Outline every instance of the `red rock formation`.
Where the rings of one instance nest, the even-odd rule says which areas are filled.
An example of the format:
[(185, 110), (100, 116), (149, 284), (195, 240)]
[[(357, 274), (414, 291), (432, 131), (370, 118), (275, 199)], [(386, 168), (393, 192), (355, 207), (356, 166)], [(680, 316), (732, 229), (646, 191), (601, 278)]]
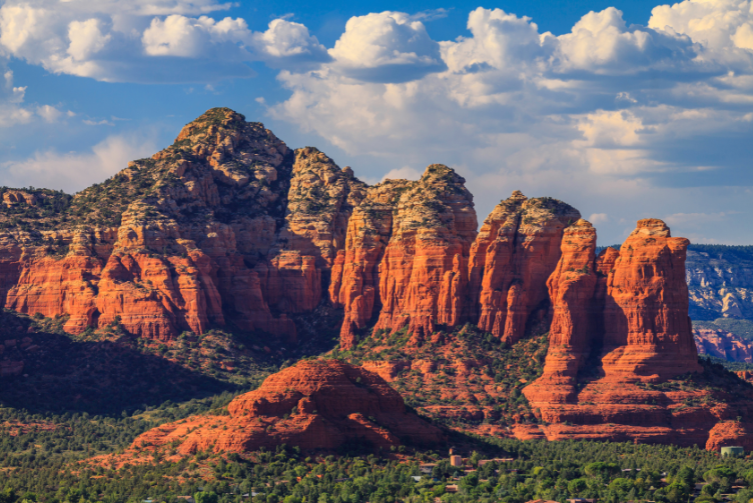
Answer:
[(604, 372), (609, 379), (659, 381), (684, 373), (700, 370), (688, 315), (688, 290), (685, 281), (685, 255), (689, 240), (682, 238), (672, 238), (669, 229), (660, 219), (639, 220), (637, 227), (621, 247), (619, 256), (609, 277), (605, 313), (604, 354), (602, 358)]
[(355, 178), (350, 168), (341, 169), (327, 156), (315, 148), (307, 147), (297, 151), (290, 184), (286, 221), (270, 254), (269, 260), (257, 266), (266, 300), (270, 307), (285, 313), (299, 313), (313, 310), (319, 303), (323, 295), (322, 278), (328, 276), (338, 252), (343, 249), (348, 221), (355, 207), (359, 205), (366, 193), (366, 185)]
[(258, 390), (236, 397), (228, 406), (229, 416), (202, 415), (160, 426), (137, 437), (130, 449), (131, 453), (158, 449), (166, 445), (177, 446), (178, 454), (185, 456), (209, 449), (215, 452), (239, 452), (256, 450), (261, 447), (273, 448), (281, 444), (298, 446), (304, 449), (334, 449), (350, 440), (385, 448), (398, 445), (405, 439), (418, 444), (430, 445), (441, 441), (443, 437), (439, 430), (406, 411), (402, 398), (378, 376), (359, 367), (331, 360), (307, 360), (299, 363), (267, 378)]
[(224, 322), (219, 295), (209, 274), (209, 258), (195, 248), (187, 257), (154, 257), (141, 253), (127, 254), (113, 253), (102, 272), (98, 287), (99, 291), (96, 300), (97, 325), (101, 327), (119, 320), (126, 330), (141, 337), (168, 341), (181, 331), (188, 330), (201, 334), (208, 329), (210, 319), (218, 324)]
[(39, 313), (47, 317), (71, 315), (65, 327), (67, 331), (79, 333), (92, 324), (91, 316), (97, 293), (91, 280), (98, 278), (103, 265), (97, 257), (81, 256), (71, 256), (56, 260), (54, 257), (42, 257), (30, 257), (21, 262), (21, 273), (17, 283), (7, 294), (5, 307), (21, 313), (32, 315)]
[(341, 347), (348, 350), (356, 341), (356, 331), (365, 328), (370, 320), (379, 313), (381, 306), (379, 291), (379, 266), (392, 233), (393, 219), (393, 211), (401, 194), (416, 183), (405, 180), (388, 180), (368, 189), (366, 197), (354, 211), (348, 223), (344, 250), (339, 251), (334, 263), (329, 291), (331, 301), (336, 306), (344, 307), (344, 318), (341, 330)]
[(740, 362), (753, 363), (753, 343), (742, 338), (733, 333), (719, 329), (716, 330), (708, 328), (694, 328), (693, 332), (696, 346), (699, 354), (705, 354), (731, 361)]
[(333, 265), (338, 251), (344, 248), (348, 223), (351, 214), (366, 196), (366, 185), (353, 176), (353, 171), (348, 167), (341, 169), (327, 155), (312, 147), (307, 147), (296, 151), (289, 191), (286, 224), (280, 233), (278, 240), (278, 248), (286, 250), (295, 250), (303, 256), (311, 256), (316, 258), (316, 266), (320, 268), (329, 268)]
[[(591, 303), (595, 310), (590, 327), (592, 356), (599, 356), (582, 374), (573, 373), (574, 362), (583, 362), (584, 354), (578, 347), (562, 345), (562, 334), (571, 334), (569, 324), (556, 321), (580, 319), (588, 298), (568, 306), (560, 296), (561, 274), (562, 266), (550, 279), (555, 310), (549, 353), (543, 376), (523, 391), (545, 424), (538, 428), (549, 440), (568, 439), (604, 439), (705, 446), (715, 450), (719, 443), (739, 439), (746, 427), (730, 427), (728, 423), (737, 416), (748, 417), (752, 392), (740, 384), (734, 392), (751, 398), (735, 399), (704, 385), (706, 373), (699, 377), (701, 384), (672, 380), (678, 376), (701, 372), (687, 314), (688, 294), (684, 279), (684, 260), (688, 240), (672, 237), (663, 221), (642, 219), (618, 252), (608, 248), (596, 259), (595, 268), (599, 279), (589, 279), (585, 291), (593, 291)], [(562, 265), (569, 261), (567, 247), (577, 242), (566, 237), (563, 243)], [(593, 243), (582, 248), (592, 257)], [(579, 325), (572, 322), (572, 334), (585, 333), (574, 328)], [(654, 387), (652, 383), (668, 383), (668, 386)]]
[(747, 422), (727, 421), (721, 422), (715, 425), (710, 432), (708, 440), (705, 446), (707, 450), (719, 452), (723, 446), (742, 446), (746, 452), (753, 450), (753, 424)]
[(549, 348), (543, 374), (533, 385), (526, 388), (526, 395), (531, 402), (571, 402), (577, 398), (577, 374), (592, 351), (594, 330), (594, 294), (598, 277), (594, 269), (596, 237), (596, 231), (589, 222), (581, 219), (565, 229), (561, 247), (562, 255), (555, 270), (547, 282), (554, 313), (550, 330)]
[[(101, 328), (119, 319), (125, 330), (142, 337), (168, 340), (185, 330), (204, 333), (212, 322), (221, 326), (228, 319), (240, 327), (294, 339), (297, 327), (286, 314), (309, 312), (318, 306), (337, 251), (343, 248), (348, 218), (365, 194), (365, 185), (353, 177), (352, 169), (339, 169), (326, 155), (310, 147), (294, 153), (259, 123), (246, 123), (244, 117), (227, 109), (213, 109), (182, 129), (174, 144), (148, 159), (137, 160), (106, 182), (75, 195), (60, 231), (38, 231), (46, 242), (58, 243), (53, 251), (37, 244), (39, 236), (15, 230), (0, 236), (0, 294), (10, 293), (4, 305), (24, 313), (69, 316), (65, 329), (74, 333)], [(6, 203), (4, 212), (14, 215), (19, 205), (33, 205), (58, 196), (5, 190), (2, 194)]]
[(478, 315), (478, 326), (510, 344), (517, 342), (523, 336), (530, 314), (547, 301), (546, 282), (560, 258), (560, 244), (565, 227), (580, 218), (579, 212), (568, 205), (550, 198), (528, 199), (516, 190), (509, 199), (501, 202), (485, 220), (471, 251), (470, 262), (470, 293), (472, 299), (478, 299), (478, 305), (474, 310)]
[(410, 186), (399, 198), (392, 226), (392, 234), (379, 267), (379, 291), (382, 308), (375, 328), (393, 332), (407, 326), (410, 333), (427, 335), (433, 332), (436, 324), (455, 326), (465, 319), (467, 308), (466, 304), (467, 263), (471, 245), (475, 236), (477, 223), (471, 195), (463, 185), (465, 180), (448, 167), (441, 165), (431, 165), (426, 170), (421, 179)]

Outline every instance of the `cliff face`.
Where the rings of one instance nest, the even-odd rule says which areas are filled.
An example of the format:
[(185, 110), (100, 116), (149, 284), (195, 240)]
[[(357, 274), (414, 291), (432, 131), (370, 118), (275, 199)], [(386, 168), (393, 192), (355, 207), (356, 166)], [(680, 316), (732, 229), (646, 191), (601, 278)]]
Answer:
[(725, 360), (737, 362), (753, 363), (753, 342), (742, 338), (734, 333), (722, 329), (702, 328), (694, 328), (694, 335), (695, 343), (699, 353), (720, 358)]
[(607, 377), (632, 379), (636, 374), (643, 380), (659, 380), (685, 373), (700, 370), (688, 315), (688, 295), (684, 275), (685, 254), (689, 241), (683, 238), (671, 238), (669, 229), (661, 220), (646, 219), (638, 221), (638, 226), (622, 245), (619, 256), (609, 277), (605, 309), (604, 368)]
[(400, 194), (415, 184), (406, 180), (388, 180), (368, 189), (366, 197), (354, 211), (348, 223), (344, 250), (339, 251), (332, 270), (332, 279), (328, 293), (334, 305), (344, 307), (344, 318), (341, 330), (340, 340), (342, 348), (351, 348), (356, 341), (357, 331), (366, 327), (369, 321), (381, 311), (381, 299), (379, 293), (379, 267), (392, 234), (393, 220), (393, 212)]
[(549, 345), (543, 375), (531, 386), (526, 389), (526, 395), (535, 405), (540, 401), (555, 403), (564, 403), (573, 402), (577, 397), (577, 376), (589, 357), (597, 341), (595, 337), (599, 330), (595, 294), (598, 277), (595, 268), (595, 259), (596, 231), (589, 222), (581, 219), (565, 230), (561, 247), (562, 255), (554, 271), (548, 279), (547, 284), (553, 308), (553, 316), (549, 334)]
[(375, 329), (383, 329), (393, 332), (407, 326), (409, 332), (427, 336), (434, 331), (435, 324), (453, 326), (463, 320), (468, 256), (476, 231), (477, 222), (471, 195), (463, 186), (464, 180), (446, 166), (433, 165), (428, 167), (421, 179), (406, 189), (397, 202), (391, 237), (387, 245), (379, 269), (380, 278), (379, 287), (381, 310)]
[(240, 452), (257, 450), (261, 447), (273, 448), (281, 444), (295, 445), (307, 450), (316, 449), (335, 449), (349, 440), (361, 442), (364, 447), (389, 448), (407, 441), (421, 445), (431, 445), (441, 441), (443, 437), (440, 431), (407, 411), (400, 395), (378, 376), (359, 367), (331, 360), (316, 360), (301, 362), (267, 378), (258, 390), (236, 397), (228, 406), (229, 416), (202, 415), (160, 426), (137, 437), (129, 450), (133, 453), (155, 450), (165, 446), (174, 446), (181, 457), (209, 449), (214, 452)]
[(478, 314), (478, 326), (510, 344), (517, 342), (524, 334), (527, 321), (534, 310), (547, 307), (548, 300), (546, 282), (560, 258), (560, 245), (564, 229), (580, 218), (579, 212), (565, 203), (550, 198), (528, 199), (516, 190), (510, 198), (500, 203), (486, 219), (472, 248), (470, 259), (470, 294), (472, 299), (479, 299), (473, 308), (474, 320)]
[(692, 245), (688, 252), (686, 278), (689, 289), (691, 309), (691, 317), (695, 320), (713, 320), (717, 318), (731, 318), (753, 320), (753, 249), (749, 247), (735, 247)]

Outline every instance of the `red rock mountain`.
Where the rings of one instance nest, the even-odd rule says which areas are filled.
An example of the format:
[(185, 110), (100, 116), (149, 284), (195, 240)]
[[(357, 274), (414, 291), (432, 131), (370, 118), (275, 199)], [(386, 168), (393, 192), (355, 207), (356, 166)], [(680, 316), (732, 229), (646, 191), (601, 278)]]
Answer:
[[(662, 391), (651, 387), (700, 370), (688, 315), (688, 291), (685, 281), (686, 239), (672, 237), (662, 220), (642, 219), (618, 252), (610, 248), (595, 257), (596, 231), (572, 206), (550, 198), (527, 198), (517, 191), (497, 205), (477, 232), (477, 216), (464, 179), (445, 165), (431, 164), (418, 181), (390, 180), (369, 187), (314, 147), (292, 150), (260, 123), (250, 123), (230, 109), (212, 109), (182, 129), (174, 144), (149, 158), (135, 161), (118, 174), (71, 197), (54, 191), (0, 189), (0, 299), (6, 308), (26, 314), (65, 318), (65, 330), (78, 334), (118, 323), (134, 336), (167, 341), (186, 331), (202, 333), (212, 326), (232, 325), (295, 343), (310, 316), (341, 310), (340, 349), (352, 349), (373, 329), (383, 335), (404, 334), (415, 347), (442, 339), (439, 333), (470, 323), (510, 346), (539, 328), (549, 327), (549, 348), (542, 376), (523, 391), (544, 426), (531, 425), (518, 431), (548, 438), (611, 438), (713, 445), (748, 427), (727, 425), (728, 420), (746, 412), (738, 406), (689, 405), (707, 395), (700, 391)], [(354, 409), (326, 417), (336, 426), (323, 428), (303, 397), (322, 393), (335, 380), (347, 397), (353, 371), (332, 363), (321, 376), (322, 387), (295, 397), (307, 413), (276, 439), (293, 438), (305, 444), (309, 430), (323, 437), (319, 445), (334, 446), (335, 431), (377, 431), (375, 439), (389, 436), (354, 414), (367, 412)], [(231, 419), (202, 418), (195, 434), (179, 426), (162, 436), (185, 437), (185, 449), (209, 445), (206, 422), (231, 421), (221, 443), (228, 449), (264, 444), (265, 419), (250, 424), (243, 410), (257, 418), (278, 418), (278, 411), (237, 400), (231, 408)], [(317, 363), (302, 363), (279, 378), (316, 382)], [(398, 412), (397, 398), (385, 391), (378, 394), (396, 402), (382, 409), (367, 401), (355, 402), (358, 408)], [(274, 400), (291, 401), (281, 390)], [(290, 372), (314, 374), (295, 378)], [(264, 389), (270, 392), (277, 376)]]
[(375, 328), (394, 332), (406, 326), (410, 333), (431, 334), (437, 324), (451, 327), (467, 320), (467, 263), (477, 224), (471, 194), (463, 187), (464, 179), (443, 165), (430, 165), (418, 182), (388, 181), (370, 188), (366, 199), (354, 214), (346, 239), (346, 245), (337, 263), (330, 292), (333, 302), (345, 308), (345, 319), (341, 333), (341, 344), (345, 349), (353, 345), (356, 330), (363, 328), (372, 317), (378, 316)]
[(474, 299), (473, 320), (478, 319), (479, 328), (490, 332), (507, 343), (514, 344), (523, 336), (528, 319), (535, 309), (548, 306), (546, 282), (560, 258), (560, 245), (565, 227), (579, 219), (581, 214), (569, 205), (550, 198), (528, 199), (516, 190), (510, 198), (500, 203), (486, 219), (472, 248), (470, 259), (470, 296)]
[(407, 442), (428, 446), (443, 441), (443, 435), (440, 430), (407, 411), (400, 395), (379, 376), (362, 368), (333, 360), (304, 360), (267, 378), (259, 389), (235, 398), (228, 406), (229, 415), (207, 415), (195, 416), (155, 428), (137, 437), (130, 448), (132, 454), (171, 446), (180, 456), (192, 455), (199, 451), (230, 452), (254, 451), (261, 447), (272, 448), (281, 444), (295, 445), (305, 449), (335, 449), (349, 440), (378, 448), (387, 448)]
[(7, 226), (0, 237), (0, 290), (6, 307), (22, 313), (69, 317), (64, 328), (72, 333), (101, 328), (118, 320), (126, 330), (141, 337), (168, 340), (187, 330), (202, 334), (211, 324), (222, 325), (230, 321), (244, 329), (261, 331), (295, 340), (296, 327), (289, 315), (313, 310), (323, 297), (323, 278), (328, 276), (338, 250), (342, 250), (350, 214), (365, 196), (366, 186), (354, 178), (350, 168), (339, 169), (330, 158), (312, 147), (294, 152), (259, 123), (246, 123), (243, 117), (228, 109), (213, 109), (183, 128), (173, 145), (149, 158), (135, 161), (115, 176), (76, 195), (69, 206), (46, 220), (46, 209), (34, 198), (7, 192), (3, 196), (38, 218), (27, 221), (31, 227)]

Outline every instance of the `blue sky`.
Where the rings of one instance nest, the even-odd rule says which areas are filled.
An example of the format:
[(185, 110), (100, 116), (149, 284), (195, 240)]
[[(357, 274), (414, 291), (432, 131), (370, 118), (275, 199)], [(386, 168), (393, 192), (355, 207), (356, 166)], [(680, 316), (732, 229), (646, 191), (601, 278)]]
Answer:
[(148, 156), (172, 142), (182, 126), (212, 106), (228, 106), (269, 127), (292, 147), (315, 145), (370, 184), (387, 177), (417, 178), (427, 164), (438, 162), (452, 166), (465, 176), (475, 199), (480, 220), (515, 188), (530, 196), (553, 196), (571, 203), (596, 225), (601, 245), (621, 242), (641, 217), (665, 218), (675, 234), (700, 243), (753, 244), (753, 165), (753, 7), (750, 0), (688, 0), (670, 5), (644, 1), (512, 1), (495, 3), (418, 1), (414, 2), (227, 2), (206, 0), (0, 0), (0, 185), (49, 187), (74, 192), (116, 173), (131, 159)]

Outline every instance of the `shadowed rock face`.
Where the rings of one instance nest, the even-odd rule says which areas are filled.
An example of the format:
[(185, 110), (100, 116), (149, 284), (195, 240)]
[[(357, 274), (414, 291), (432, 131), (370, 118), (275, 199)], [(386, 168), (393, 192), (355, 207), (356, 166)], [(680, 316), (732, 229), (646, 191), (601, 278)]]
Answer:
[(596, 231), (589, 222), (581, 219), (565, 230), (561, 247), (562, 255), (555, 270), (548, 279), (547, 284), (553, 308), (553, 317), (550, 329), (549, 348), (542, 377), (526, 389), (526, 393), (530, 400), (558, 403), (566, 403), (574, 401), (577, 397), (577, 376), (591, 353), (595, 343), (594, 339), (599, 329), (596, 313), (597, 308), (595, 294), (598, 278), (595, 266)]
[(209, 449), (215, 452), (241, 452), (274, 447), (281, 444), (296, 445), (304, 449), (335, 449), (348, 441), (358, 441), (376, 448), (388, 448), (406, 441), (421, 445), (431, 445), (444, 440), (440, 431), (407, 411), (400, 395), (378, 376), (359, 367), (331, 360), (316, 360), (301, 362), (267, 378), (258, 390), (239, 396), (228, 405), (229, 416), (194, 416), (181, 421), (160, 426), (136, 438), (131, 447), (132, 452), (155, 449), (169, 444), (177, 445), (178, 454), (187, 455)]

